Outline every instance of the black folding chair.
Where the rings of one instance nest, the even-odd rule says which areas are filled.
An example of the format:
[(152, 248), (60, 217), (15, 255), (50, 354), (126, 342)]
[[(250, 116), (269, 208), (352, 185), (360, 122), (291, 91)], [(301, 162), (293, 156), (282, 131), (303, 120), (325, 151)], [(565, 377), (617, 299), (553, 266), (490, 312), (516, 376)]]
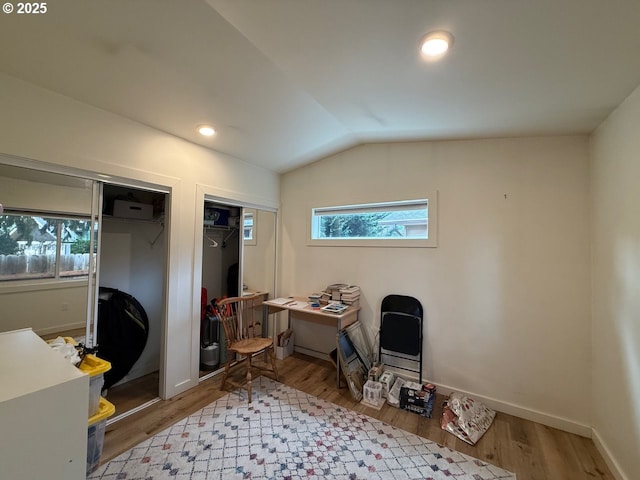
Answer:
[(422, 382), (423, 311), (421, 303), (414, 297), (393, 294), (386, 296), (383, 300), (381, 306), (381, 318), (379, 340), (379, 352), (378, 357), (381, 362), (388, 366), (408, 371), (418, 375), (418, 382)]

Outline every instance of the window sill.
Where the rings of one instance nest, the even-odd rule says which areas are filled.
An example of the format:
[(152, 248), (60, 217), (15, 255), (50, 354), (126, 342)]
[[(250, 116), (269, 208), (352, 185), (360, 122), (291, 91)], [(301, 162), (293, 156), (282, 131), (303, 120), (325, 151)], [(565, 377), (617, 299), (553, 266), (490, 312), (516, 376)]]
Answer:
[(306, 244), (309, 246), (352, 247), (383, 247), (406, 248), (433, 248), (437, 247), (437, 241), (434, 239), (337, 239), (309, 239)]
[(0, 283), (0, 295), (5, 294), (18, 293), (30, 291), (41, 291), (61, 289), (86, 287), (88, 284), (88, 278), (82, 278), (80, 279), (52, 279), (15, 281), (3, 283)]

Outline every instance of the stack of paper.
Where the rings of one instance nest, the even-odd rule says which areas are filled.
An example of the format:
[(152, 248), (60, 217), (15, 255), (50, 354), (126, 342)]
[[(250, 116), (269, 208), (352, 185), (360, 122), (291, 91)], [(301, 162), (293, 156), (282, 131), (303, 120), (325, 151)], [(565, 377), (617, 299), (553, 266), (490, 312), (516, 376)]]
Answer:
[(268, 301), (274, 304), (280, 305), (284, 305), (289, 304), (296, 301), (293, 298), (289, 297), (280, 297), (282, 298), (278, 298), (270, 300)]

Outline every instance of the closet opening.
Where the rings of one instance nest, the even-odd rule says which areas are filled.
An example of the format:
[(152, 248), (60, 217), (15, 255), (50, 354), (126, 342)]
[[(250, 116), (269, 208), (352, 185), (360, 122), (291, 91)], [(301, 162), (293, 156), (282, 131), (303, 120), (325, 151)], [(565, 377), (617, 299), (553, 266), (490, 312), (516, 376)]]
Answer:
[[(205, 197), (202, 224), (202, 244), (196, 247), (202, 250), (201, 260), (202, 268), (201, 276), (199, 377), (201, 382), (219, 373), (227, 360), (226, 340), (214, 308), (217, 301), (223, 298), (258, 293), (266, 300), (273, 297), (275, 285), (276, 211), (238, 204), (219, 199), (209, 199)], [(266, 319), (262, 320), (263, 336), (272, 334), (268, 327)]]
[(100, 254), (97, 323), (96, 331), (99, 355), (112, 363), (112, 371), (105, 373), (105, 388), (102, 394), (116, 406), (116, 416), (107, 423), (116, 421), (160, 400), (162, 344), (166, 300), (165, 296), (167, 251), (167, 232), (165, 216), (168, 194), (126, 186), (104, 184), (102, 197), (102, 217), (100, 233)]
[(202, 257), (201, 318), (200, 341), (200, 378), (215, 371), (226, 362), (227, 355), (225, 344), (224, 332), (216, 315), (213, 314), (213, 307), (217, 301), (227, 297), (238, 296), (242, 289), (240, 282), (241, 236), (241, 208), (237, 206), (207, 201), (204, 207)]

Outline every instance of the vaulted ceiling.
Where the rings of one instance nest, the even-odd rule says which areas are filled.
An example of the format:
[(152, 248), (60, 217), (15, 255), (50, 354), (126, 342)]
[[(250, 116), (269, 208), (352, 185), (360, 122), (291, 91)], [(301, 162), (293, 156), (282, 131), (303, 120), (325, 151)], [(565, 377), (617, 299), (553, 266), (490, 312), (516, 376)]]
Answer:
[[(57, 0), (48, 2), (46, 15), (0, 14), (0, 68), (4, 73), (276, 172), (284, 172), (350, 146), (367, 142), (590, 133), (640, 82), (640, 2), (634, 0), (90, 0)], [(456, 38), (448, 55), (438, 61), (425, 61), (418, 53), (418, 41), (428, 31), (446, 29)], [(209, 139), (196, 134), (196, 126), (205, 123), (213, 125), (218, 133)]]

